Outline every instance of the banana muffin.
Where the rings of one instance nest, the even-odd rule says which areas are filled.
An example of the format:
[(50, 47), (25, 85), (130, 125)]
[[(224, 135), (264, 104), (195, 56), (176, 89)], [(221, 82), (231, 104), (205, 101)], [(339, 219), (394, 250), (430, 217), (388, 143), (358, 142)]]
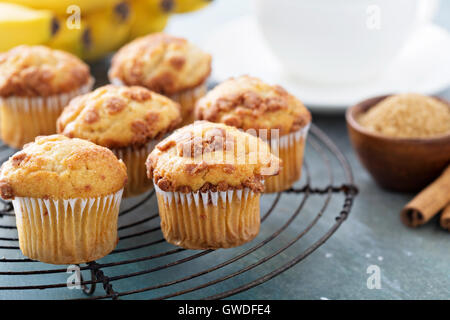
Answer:
[(57, 122), (57, 131), (69, 137), (85, 139), (112, 150), (116, 156), (125, 162), (128, 172), (128, 183), (125, 190), (125, 197), (138, 195), (150, 189), (153, 184), (147, 179), (145, 164), (147, 156), (164, 134), (173, 130), (181, 121), (179, 105), (166, 97), (137, 86), (128, 87), (124, 86), (107, 85), (99, 88), (87, 94), (74, 98), (64, 110)]
[(33, 141), (36, 136), (56, 133), (56, 120), (71, 98), (90, 91), (94, 82), (88, 66), (75, 56), (65, 52), (48, 48), (44, 46), (30, 46), (22, 45), (0, 54), (0, 96), (1, 134), (3, 141), (14, 148), (20, 148), (26, 143)]
[(268, 145), (260, 139), (230, 126), (204, 121), (197, 121), (176, 131), (157, 145), (148, 158), (147, 163), (148, 177), (153, 180), (157, 194), (162, 233), (167, 241), (178, 246), (193, 249), (211, 249), (235, 247), (251, 240), (258, 234), (260, 223), (260, 195), (264, 188), (264, 178), (278, 174), (280, 167), (280, 160), (271, 153)]
[(109, 73), (109, 78), (112, 84), (139, 85), (167, 96), (181, 104), (183, 125), (191, 123), (193, 119), (193, 110), (196, 101), (206, 93), (206, 81), (211, 72), (211, 56), (186, 40), (161, 33), (157, 33), (136, 39), (119, 50), (112, 59), (112, 63)]
[(222, 123), (242, 129), (270, 142), (273, 153), (283, 161), (283, 168), (278, 176), (268, 178), (265, 185), (267, 193), (283, 191), (291, 187), (294, 182), (300, 179), (302, 166), (305, 141), (311, 120), (311, 115), (302, 102), (278, 85), (269, 85), (256, 78), (248, 76), (243, 76), (230, 79), (218, 85), (205, 96), (197, 102), (195, 110), (196, 119)]
[(0, 169), (0, 195), (4, 200), (11, 198), (14, 208), (21, 252), (32, 259), (54, 264), (74, 264), (96, 260), (106, 255), (114, 249), (117, 243), (117, 222), (122, 193), (127, 177), (125, 165), (110, 150), (85, 140), (68, 138), (62, 135), (36, 137), (35, 142), (24, 145), (23, 149), (12, 156)]

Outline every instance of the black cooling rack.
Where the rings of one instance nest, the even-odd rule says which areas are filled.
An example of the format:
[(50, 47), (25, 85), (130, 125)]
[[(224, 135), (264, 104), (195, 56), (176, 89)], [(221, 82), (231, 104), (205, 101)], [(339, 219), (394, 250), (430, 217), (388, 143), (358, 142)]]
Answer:
[[(99, 261), (80, 265), (81, 275), (81, 290), (67, 292), (67, 266), (53, 266), (30, 260), (20, 254), (12, 204), (3, 200), (0, 212), (0, 296), (17, 296), (17, 292), (30, 293), (33, 298), (43, 297), (43, 292), (66, 290), (63, 295), (57, 297), (84, 299), (148, 298), (152, 299), (187, 298), (206, 299), (219, 299), (229, 297), (250, 289), (268, 281), (298, 264), (329, 239), (343, 223), (349, 214), (357, 191), (349, 163), (332, 141), (317, 127), (313, 125), (308, 136), (302, 180), (294, 188), (275, 195), (262, 195), (261, 206), (261, 234), (250, 243), (239, 248), (220, 250), (190, 251), (167, 244), (161, 234), (155, 196), (153, 191), (137, 199), (123, 201), (119, 219), (119, 245), (111, 254)], [(5, 155), (0, 162), (4, 162), (14, 151), (0, 144), (0, 152)], [(289, 200), (289, 210), (280, 208)], [(308, 156), (313, 151), (316, 157)], [(269, 217), (272, 222), (268, 226)]]

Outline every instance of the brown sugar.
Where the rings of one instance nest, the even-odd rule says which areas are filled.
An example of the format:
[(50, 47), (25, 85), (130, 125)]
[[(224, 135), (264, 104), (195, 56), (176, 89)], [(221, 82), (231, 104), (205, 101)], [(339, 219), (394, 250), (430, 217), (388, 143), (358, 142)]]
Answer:
[(385, 99), (360, 116), (358, 122), (367, 129), (373, 132), (388, 136), (402, 138), (423, 138), (444, 135), (450, 132), (450, 105), (444, 102), (434, 98), (418, 94), (409, 93), (391, 96)]

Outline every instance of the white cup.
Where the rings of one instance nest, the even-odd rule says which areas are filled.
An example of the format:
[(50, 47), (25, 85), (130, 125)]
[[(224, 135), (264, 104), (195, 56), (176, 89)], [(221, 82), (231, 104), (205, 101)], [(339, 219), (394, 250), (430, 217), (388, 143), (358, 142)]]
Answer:
[(254, 0), (254, 10), (260, 30), (271, 50), (277, 57), (288, 74), (299, 78), (318, 83), (352, 83), (368, 80), (375, 77), (387, 68), (404, 46), (419, 24), (424, 22), (419, 13), (419, 4), (424, 0)]

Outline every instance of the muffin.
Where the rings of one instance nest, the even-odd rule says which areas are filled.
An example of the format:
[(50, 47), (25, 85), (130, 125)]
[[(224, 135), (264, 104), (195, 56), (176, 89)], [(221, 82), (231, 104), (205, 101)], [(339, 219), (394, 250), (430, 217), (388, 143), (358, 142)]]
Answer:
[(265, 183), (266, 193), (279, 192), (290, 188), (301, 176), (303, 157), (305, 142), (311, 119), (311, 114), (299, 100), (281, 87), (267, 84), (256, 78), (247, 76), (242, 76), (227, 80), (216, 87), (205, 96), (197, 102), (195, 110), (196, 119), (222, 123), (239, 128), (258, 136), (266, 141), (270, 141), (273, 153), (283, 161), (283, 168), (277, 176), (268, 178)]
[(136, 39), (119, 50), (112, 59), (112, 63), (109, 73), (109, 78), (112, 84), (137, 85), (143, 86), (153, 91), (167, 96), (181, 105), (182, 116), (183, 120), (182, 125), (190, 124), (193, 120), (193, 110), (196, 101), (207, 92), (206, 81), (211, 71), (211, 56), (184, 39), (175, 37), (161, 33), (157, 33)]
[(64, 110), (57, 122), (57, 131), (69, 137), (85, 139), (112, 150), (116, 156), (124, 161), (127, 167), (128, 175), (128, 182), (125, 188), (125, 196), (129, 197), (138, 195), (152, 188), (152, 183), (147, 179), (146, 174), (145, 162), (149, 153), (160, 140), (164, 134), (173, 130), (181, 121), (179, 105), (166, 97), (137, 86), (129, 87), (123, 86), (107, 85), (87, 94), (74, 98)]
[(176, 131), (157, 145), (148, 158), (147, 163), (148, 177), (153, 180), (156, 190), (162, 231), (167, 241), (178, 246), (191, 249), (211, 249), (235, 247), (252, 240), (259, 233), (260, 219), (260, 195), (264, 188), (264, 178), (278, 174), (280, 167), (280, 160), (271, 153), (268, 145), (260, 139), (230, 126), (204, 121), (197, 121)]
[(73, 97), (90, 91), (94, 81), (90, 74), (89, 67), (75, 56), (65, 52), (48, 48), (44, 46), (30, 46), (22, 45), (0, 54), (0, 96), (1, 134), (3, 141), (14, 148), (20, 148), (26, 143), (33, 141), (36, 136), (56, 133), (56, 121), (62, 110)]
[(25, 145), (23, 150), (19, 151), (3, 164), (0, 170), (0, 196), (6, 200), (11, 198), (14, 208), (21, 252), (32, 259), (53, 264), (76, 264), (96, 260), (106, 255), (114, 249), (117, 243), (117, 222), (122, 193), (127, 177), (125, 165), (108, 149), (80, 139), (71, 139), (61, 135), (36, 137), (35, 142)]

